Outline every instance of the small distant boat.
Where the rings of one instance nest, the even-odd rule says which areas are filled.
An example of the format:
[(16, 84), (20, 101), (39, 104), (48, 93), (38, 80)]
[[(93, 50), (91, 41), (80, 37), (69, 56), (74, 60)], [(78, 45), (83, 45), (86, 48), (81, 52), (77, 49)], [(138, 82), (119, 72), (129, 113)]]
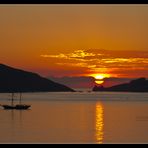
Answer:
[(26, 110), (30, 108), (32, 106), (28, 105), (14, 105), (16, 106), (8, 105), (3, 105), (1, 106), (5, 108), (3, 109), (11, 109), (22, 110)]
[(30, 105), (22, 104), (22, 95), (20, 92), (20, 99), (18, 100), (20, 100), (19, 104), (15, 105), (14, 104), (14, 93), (12, 93), (11, 105), (1, 105), (4, 109), (9, 110), (15, 109), (18, 110), (26, 110), (30, 108), (32, 106)]

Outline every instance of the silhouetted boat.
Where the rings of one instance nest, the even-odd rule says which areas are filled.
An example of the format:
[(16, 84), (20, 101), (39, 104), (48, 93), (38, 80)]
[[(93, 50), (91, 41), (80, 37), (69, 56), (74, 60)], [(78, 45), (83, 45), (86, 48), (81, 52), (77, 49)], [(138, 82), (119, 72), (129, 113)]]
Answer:
[(26, 110), (30, 108), (32, 106), (30, 105), (22, 104), (21, 99), (22, 101), (21, 97), (22, 99), (22, 95), (20, 92), (20, 103), (16, 105), (14, 105), (14, 93), (12, 93), (11, 105), (1, 105), (4, 109), (9, 110), (15, 109), (18, 110)]
[(30, 108), (32, 106), (28, 105), (17, 105), (13, 106), (9, 105), (3, 105), (1, 106), (5, 108), (3, 109), (11, 109), (22, 110), (26, 110)]

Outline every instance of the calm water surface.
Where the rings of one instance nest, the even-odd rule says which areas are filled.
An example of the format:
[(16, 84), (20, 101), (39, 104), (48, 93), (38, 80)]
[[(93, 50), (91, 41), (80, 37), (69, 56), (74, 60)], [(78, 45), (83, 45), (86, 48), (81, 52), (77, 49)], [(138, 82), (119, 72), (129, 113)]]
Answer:
[[(26, 111), (6, 110), (0, 109), (0, 143), (99, 143), (148, 143), (148, 93), (106, 93), (108, 92), (100, 93), (90, 93), (87, 92), (83, 93), (28, 93), (23, 95), (23, 99), (24, 103), (31, 104), (32, 108)], [(9, 97), (11, 98), (9, 94), (0, 94), (0, 104), (10, 103)], [(16, 103), (18, 98), (16, 94)]]

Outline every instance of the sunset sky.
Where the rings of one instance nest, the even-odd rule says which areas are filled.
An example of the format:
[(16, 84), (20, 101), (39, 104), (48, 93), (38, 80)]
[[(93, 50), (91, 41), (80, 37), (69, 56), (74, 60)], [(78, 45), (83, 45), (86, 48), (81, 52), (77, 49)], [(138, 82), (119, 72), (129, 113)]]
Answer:
[(65, 77), (74, 76), (91, 76), (95, 77), (99, 75), (104, 75), (104, 77), (131, 78), (146, 77), (148, 76), (148, 5), (137, 5), (139, 4), (131, 5), (103, 5), (99, 4), (91, 5), (86, 4), (84, 5), (33, 5), (0, 5), (0, 62), (15, 67), (30, 71), (36, 72), (43, 76)]

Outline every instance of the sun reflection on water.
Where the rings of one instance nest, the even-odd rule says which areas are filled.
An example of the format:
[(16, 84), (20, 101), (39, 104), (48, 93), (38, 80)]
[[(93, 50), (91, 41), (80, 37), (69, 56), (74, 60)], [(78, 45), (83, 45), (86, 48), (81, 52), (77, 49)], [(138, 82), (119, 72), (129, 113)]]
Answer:
[(103, 117), (104, 111), (103, 105), (101, 103), (97, 103), (96, 106), (96, 141), (98, 144), (102, 144), (103, 143), (104, 133), (103, 131), (104, 125)]

